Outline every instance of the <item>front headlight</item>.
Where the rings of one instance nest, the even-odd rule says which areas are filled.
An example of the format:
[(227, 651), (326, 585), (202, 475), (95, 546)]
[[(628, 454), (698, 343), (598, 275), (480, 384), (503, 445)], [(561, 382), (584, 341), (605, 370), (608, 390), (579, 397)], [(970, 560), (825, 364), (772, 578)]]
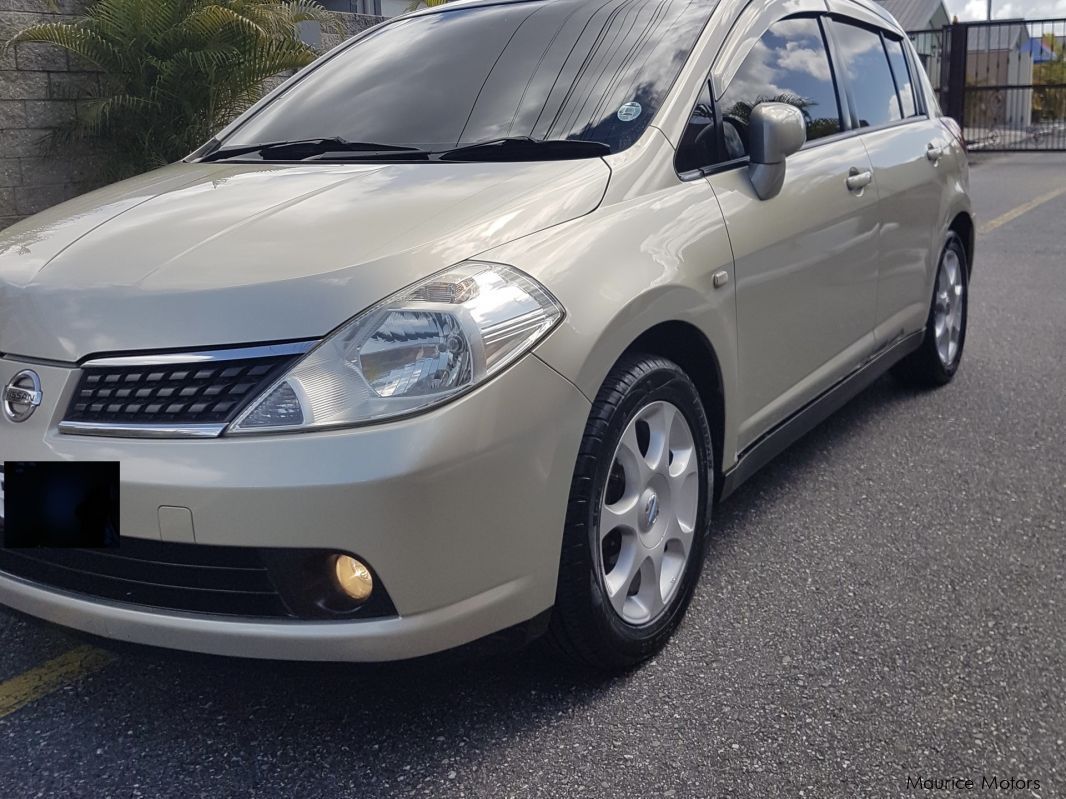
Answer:
[(354, 425), (406, 415), (439, 405), (479, 385), (533, 348), (563, 317), (562, 307), (538, 282), (512, 267), (497, 264), (469, 262), (444, 271), (369, 308), (326, 338), (251, 404), (229, 427), (228, 434), (313, 430)]

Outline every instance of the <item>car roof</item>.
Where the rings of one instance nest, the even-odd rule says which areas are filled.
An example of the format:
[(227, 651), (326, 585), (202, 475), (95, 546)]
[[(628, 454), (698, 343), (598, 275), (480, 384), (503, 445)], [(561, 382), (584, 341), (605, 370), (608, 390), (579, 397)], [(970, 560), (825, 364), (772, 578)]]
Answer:
[[(449, 12), (474, 7), (484, 7), (508, 5), (526, 3), (542, 3), (547, 0), (453, 0), (443, 5), (419, 9), (403, 16), (422, 16)], [(576, 0), (568, 0), (572, 3)]]
[[(432, 14), (446, 13), (469, 8), (513, 5), (518, 4), (542, 4), (550, 2), (554, 6), (563, 6), (567, 5), (578, 6), (586, 4), (590, 0), (453, 0), (440, 6), (429, 7), (412, 12), (403, 16), (422, 16)], [(717, 5), (717, 0), (706, 0), (711, 5)]]

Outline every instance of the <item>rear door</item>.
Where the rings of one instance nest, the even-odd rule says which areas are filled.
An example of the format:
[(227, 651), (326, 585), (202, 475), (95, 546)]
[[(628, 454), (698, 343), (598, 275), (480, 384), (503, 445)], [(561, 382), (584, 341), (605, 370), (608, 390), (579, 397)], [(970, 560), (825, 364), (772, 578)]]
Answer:
[[(861, 138), (873, 164), (882, 222), (879, 240), (881, 259), (875, 333), (880, 346), (924, 327), (929, 306), (932, 276), (939, 255), (938, 228), (943, 214), (940, 205), (947, 192), (948, 169), (940, 154), (949, 148), (948, 131), (935, 119), (928, 116), (901, 36), (876, 25), (877, 17), (848, 2), (847, 10), (862, 17), (835, 15), (831, 23), (835, 61), (844, 78), (854, 125), (863, 131)], [(838, 1), (835, 9), (845, 6)]]
[[(741, 451), (859, 366), (874, 352), (873, 322), (877, 304), (879, 210), (872, 166), (862, 142), (847, 129), (819, 15), (805, 15), (776, 20), (765, 30), (734, 32), (747, 42), (747, 53), (736, 47), (739, 68), (716, 67), (723, 90), (715, 102), (719, 130), (717, 164), (707, 174), (724, 212), (735, 259), (741, 417), (738, 445)], [(765, 202), (757, 199), (747, 174), (746, 119), (754, 105), (770, 101), (787, 102), (799, 106), (807, 121), (808, 142), (802, 150), (788, 159), (786, 181), (779, 195)], [(849, 190), (848, 176), (858, 176), (865, 184)]]

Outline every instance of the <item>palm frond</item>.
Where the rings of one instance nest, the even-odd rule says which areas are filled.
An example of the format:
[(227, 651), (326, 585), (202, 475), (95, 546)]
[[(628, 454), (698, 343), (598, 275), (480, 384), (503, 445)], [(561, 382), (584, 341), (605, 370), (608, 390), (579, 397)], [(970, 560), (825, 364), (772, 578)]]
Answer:
[(313, 0), (95, 0), (76, 22), (37, 24), (17, 34), (5, 47), (24, 42), (47, 43), (65, 49), (103, 71), (99, 95), (79, 104), (78, 120), (55, 135), (61, 141), (95, 140), (111, 152), (110, 175), (117, 178), (176, 160), (196, 147), (261, 96), (263, 82), (272, 76), (306, 66), (318, 55), (299, 38), (298, 24), (313, 21), (329, 32), (341, 32), (340, 20)]
[(22, 43), (37, 43), (52, 44), (62, 48), (88, 61), (96, 67), (109, 72), (123, 72), (127, 67), (123, 57), (123, 52), (88, 26), (58, 23), (42, 23), (30, 27), (18, 33), (7, 42), (7, 48)]

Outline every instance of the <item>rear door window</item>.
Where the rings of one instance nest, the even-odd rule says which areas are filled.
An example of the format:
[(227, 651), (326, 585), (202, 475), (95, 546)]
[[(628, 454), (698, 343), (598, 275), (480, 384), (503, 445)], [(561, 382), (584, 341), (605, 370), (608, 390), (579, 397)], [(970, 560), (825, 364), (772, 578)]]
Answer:
[(885, 44), (900, 100), (904, 117), (908, 118), (918, 115), (917, 101), (907, 59), (905, 55), (903, 41), (886, 36)]
[(877, 31), (856, 25), (834, 20), (831, 25), (836, 46), (835, 59), (839, 70), (845, 75), (849, 99), (859, 128), (874, 127), (902, 120), (903, 113), (881, 34)]

